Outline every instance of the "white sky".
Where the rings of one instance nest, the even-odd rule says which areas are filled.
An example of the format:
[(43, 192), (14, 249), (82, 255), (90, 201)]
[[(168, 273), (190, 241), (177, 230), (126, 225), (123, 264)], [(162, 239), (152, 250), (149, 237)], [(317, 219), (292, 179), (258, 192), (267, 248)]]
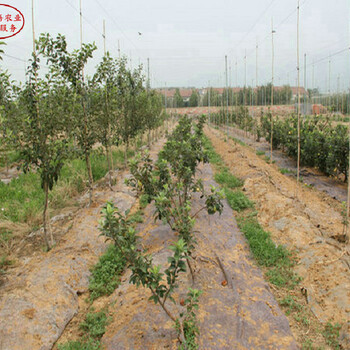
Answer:
[[(232, 86), (236, 84), (236, 59), (238, 68), (237, 84), (243, 86), (245, 81), (244, 60), (245, 50), (247, 50), (247, 85), (256, 84), (256, 43), (258, 39), (258, 84), (271, 82), (271, 17), (276, 31), (274, 36), (275, 50), (275, 85), (287, 84), (296, 85), (296, 12), (297, 0), (186, 0), (113, 0), (82, 0), (83, 8), (83, 42), (96, 42), (98, 47), (87, 71), (91, 73), (103, 54), (102, 23), (106, 21), (107, 48), (116, 58), (119, 39), (122, 53), (131, 57), (132, 66), (142, 62), (145, 66), (148, 56), (150, 60), (152, 86), (190, 86), (203, 87), (208, 85), (209, 80), (213, 86), (224, 86), (225, 54), (232, 68), (230, 80)], [(305, 52), (307, 56), (307, 87), (317, 86), (324, 91), (328, 91), (329, 67), (329, 56), (349, 47), (349, 0), (300, 0), (301, 6), (300, 47), (301, 81), (303, 85), (304, 75), (303, 65)], [(47, 31), (53, 35), (61, 33), (66, 36), (70, 49), (79, 48), (79, 0), (34, 0), (36, 34)], [(15, 80), (24, 80), (25, 62), (30, 56), (32, 46), (31, 21), (31, 0), (7, 0), (3, 2), (16, 7), (25, 15), (26, 23), (22, 32), (13, 38), (6, 39), (5, 53), (21, 60), (5, 57), (1, 64), (2, 68), (8, 69)], [(335, 91), (349, 88), (350, 76), (350, 50), (331, 57), (331, 89)], [(316, 62), (313, 70), (312, 62)]]

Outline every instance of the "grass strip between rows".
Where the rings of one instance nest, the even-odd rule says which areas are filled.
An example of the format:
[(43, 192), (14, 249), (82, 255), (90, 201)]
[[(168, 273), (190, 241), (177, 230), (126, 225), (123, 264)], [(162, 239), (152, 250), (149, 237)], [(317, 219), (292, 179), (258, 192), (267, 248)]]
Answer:
[(270, 283), (280, 287), (285, 287), (289, 286), (292, 288), (300, 281), (299, 277), (295, 275), (292, 269), (295, 263), (291, 253), (285, 247), (275, 244), (272, 240), (270, 234), (262, 228), (257, 219), (257, 213), (254, 208), (254, 204), (244, 193), (241, 189), (243, 185), (243, 181), (234, 176), (226, 166), (221, 158), (215, 151), (208, 138), (205, 138), (204, 143), (209, 156), (210, 162), (215, 165), (215, 181), (219, 183), (224, 189), (227, 201), (231, 208), (240, 214), (237, 215), (237, 222), (239, 227), (244, 234), (249, 243), (252, 252), (258, 264), (267, 268), (266, 276)]

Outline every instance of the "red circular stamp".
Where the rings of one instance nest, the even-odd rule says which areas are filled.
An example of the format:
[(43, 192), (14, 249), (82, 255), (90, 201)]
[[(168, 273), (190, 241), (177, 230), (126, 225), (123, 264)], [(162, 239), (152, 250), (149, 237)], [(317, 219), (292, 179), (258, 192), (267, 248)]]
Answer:
[(23, 29), (25, 22), (24, 16), (19, 10), (14, 7), (10, 5), (4, 4), (0, 4), (0, 39), (4, 39), (12, 37), (16, 35)]

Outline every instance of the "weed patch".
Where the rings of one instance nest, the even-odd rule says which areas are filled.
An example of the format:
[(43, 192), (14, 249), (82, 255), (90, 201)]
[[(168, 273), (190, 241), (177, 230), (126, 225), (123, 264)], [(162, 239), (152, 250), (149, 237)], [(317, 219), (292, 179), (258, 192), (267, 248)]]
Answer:
[(241, 145), (241, 146), (245, 146), (243, 147), (247, 146), (246, 143), (245, 143), (239, 139), (238, 139), (234, 137), (230, 137), (230, 139), (231, 139), (235, 142)]
[(227, 188), (225, 188), (225, 195), (228, 202), (231, 208), (236, 211), (239, 212), (249, 208), (253, 208), (254, 204), (254, 203), (247, 198), (242, 191), (237, 190), (233, 191)]
[(92, 309), (86, 316), (85, 321), (80, 324), (80, 328), (84, 333), (81, 340), (70, 341), (66, 343), (58, 345), (58, 350), (97, 350), (101, 349), (101, 345), (100, 340), (105, 333), (108, 320), (107, 316), (105, 311), (96, 312)]
[(326, 340), (327, 344), (328, 345), (332, 347), (332, 349), (340, 350), (341, 348), (338, 341), (339, 337), (339, 332), (341, 328), (341, 325), (337, 323), (335, 324), (328, 322), (325, 326), (325, 327), (322, 333)]
[(240, 187), (243, 185), (243, 181), (239, 179), (233, 175), (229, 172), (228, 168), (223, 168), (221, 171), (216, 173), (214, 179), (215, 177), (215, 181), (221, 185), (226, 186), (231, 189), (238, 188), (236, 187)]
[(128, 219), (129, 223), (132, 224), (142, 223), (144, 221), (143, 218), (143, 212), (140, 210), (139, 210), (133, 214), (130, 215)]
[(95, 265), (91, 271), (92, 275), (91, 276), (89, 285), (90, 297), (91, 302), (103, 295), (110, 295), (116, 288), (120, 283), (120, 275), (123, 271), (125, 266), (125, 260), (122, 256), (120, 252), (114, 245), (110, 245), (105, 253), (100, 257), (99, 262)]
[(281, 174), (293, 174), (294, 172), (292, 170), (284, 168), (280, 168), (279, 171), (280, 169)]

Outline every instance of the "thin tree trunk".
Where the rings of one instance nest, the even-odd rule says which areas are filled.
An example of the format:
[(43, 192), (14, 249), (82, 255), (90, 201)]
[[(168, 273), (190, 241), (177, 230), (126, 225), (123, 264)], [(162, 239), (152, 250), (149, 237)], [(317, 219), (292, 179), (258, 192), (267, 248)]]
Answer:
[(127, 166), (127, 156), (128, 146), (128, 142), (129, 141), (125, 142), (124, 153), (124, 163), (126, 169)]
[(111, 162), (111, 171), (114, 172), (114, 163), (113, 154), (113, 150), (111, 145), (109, 145), (110, 158)]
[(93, 179), (91, 165), (90, 156), (88, 152), (86, 150), (85, 152), (85, 158), (88, 175), (89, 185), (89, 206), (91, 205), (93, 198)]
[[(43, 216), (43, 220), (44, 238), (47, 249), (48, 250), (52, 249), (51, 248), (48, 237), (47, 226), (47, 218), (48, 200), (48, 190), (49, 190), (47, 181), (44, 181), (44, 188), (45, 198)], [(51, 236), (51, 242), (53, 245), (53, 239)]]
[(111, 169), (111, 163), (110, 152), (109, 145), (107, 145), (106, 148), (106, 152), (108, 167), (108, 174), (109, 182), (109, 186), (112, 190), (112, 186)]

